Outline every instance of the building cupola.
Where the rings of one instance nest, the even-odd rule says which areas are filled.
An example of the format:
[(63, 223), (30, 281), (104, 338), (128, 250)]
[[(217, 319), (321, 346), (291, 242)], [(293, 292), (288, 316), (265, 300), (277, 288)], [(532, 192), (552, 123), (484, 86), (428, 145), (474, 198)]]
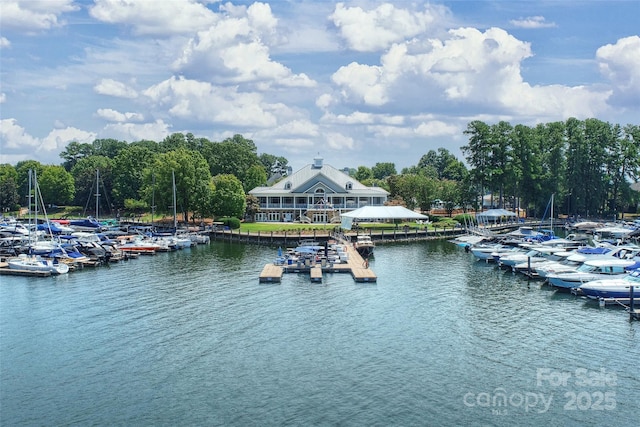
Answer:
[(321, 169), (323, 166), (323, 158), (318, 154), (314, 159), (314, 161), (313, 168), (317, 169)]

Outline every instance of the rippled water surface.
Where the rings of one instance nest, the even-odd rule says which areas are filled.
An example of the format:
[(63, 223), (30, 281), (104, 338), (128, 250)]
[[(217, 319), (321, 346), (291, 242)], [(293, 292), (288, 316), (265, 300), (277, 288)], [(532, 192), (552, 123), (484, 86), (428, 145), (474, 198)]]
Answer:
[(597, 306), (480, 262), (447, 241), (378, 246), (371, 267), (378, 276), (377, 284), (356, 284), (348, 274), (325, 274), (323, 284), (312, 284), (305, 275), (284, 275), (281, 285), (257, 283), (262, 266), (275, 258), (277, 249), (216, 242), (204, 246), (45, 279), (0, 276), (0, 425), (357, 425), (501, 425), (560, 426), (635, 425), (640, 399), (638, 367), (640, 322), (629, 322), (625, 311)]

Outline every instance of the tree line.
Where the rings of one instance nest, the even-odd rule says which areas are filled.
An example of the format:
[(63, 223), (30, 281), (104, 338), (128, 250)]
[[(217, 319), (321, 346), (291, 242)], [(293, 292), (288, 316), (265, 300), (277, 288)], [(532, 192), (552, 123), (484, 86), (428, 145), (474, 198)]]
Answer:
[[(640, 197), (629, 186), (640, 178), (640, 127), (636, 125), (619, 126), (594, 119), (580, 120), (571, 118), (564, 122), (554, 122), (531, 127), (500, 122), (492, 125), (479, 121), (470, 122), (465, 131), (469, 141), (462, 149), (467, 165), (444, 148), (427, 151), (416, 164), (397, 173), (394, 163), (384, 162), (350, 169), (350, 175), (365, 185), (382, 187), (391, 193), (389, 203), (428, 211), (437, 199), (449, 213), (457, 207), (479, 209), (487, 194), (493, 207), (525, 208), (529, 214), (540, 216), (550, 197), (554, 193), (558, 209), (570, 215), (596, 216), (634, 210)], [(173, 211), (173, 182), (176, 188), (176, 210), (182, 214), (184, 220), (206, 217), (234, 216), (240, 218), (255, 213), (259, 208), (256, 199), (246, 194), (253, 188), (266, 184), (270, 174), (284, 171), (289, 161), (284, 157), (258, 153), (254, 142), (238, 134), (217, 143), (188, 134), (174, 133), (160, 142), (145, 140), (130, 143), (113, 139), (97, 139), (92, 144), (71, 142), (60, 155), (63, 162), (59, 165), (43, 165), (33, 160), (22, 161), (13, 166), (8, 164), (0, 165), (0, 205), (5, 213), (27, 204), (28, 170), (35, 170), (44, 203), (62, 205), (71, 204), (82, 206), (91, 213), (97, 199), (100, 212), (139, 211), (165, 213)]]

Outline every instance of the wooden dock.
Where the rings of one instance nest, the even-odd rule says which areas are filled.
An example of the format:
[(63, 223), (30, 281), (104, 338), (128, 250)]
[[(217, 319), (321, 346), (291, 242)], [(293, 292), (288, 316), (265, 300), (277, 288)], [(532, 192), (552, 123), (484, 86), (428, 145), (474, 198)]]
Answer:
[(281, 282), (281, 279), (284, 271), (282, 267), (274, 264), (266, 264), (263, 269), (260, 275), (259, 279), (260, 283), (277, 283)]
[(47, 277), (51, 276), (51, 271), (39, 271), (23, 270), (13, 269), (8, 267), (8, 263), (0, 263), (0, 275), (28, 276), (29, 277)]
[(310, 273), (310, 277), (311, 281), (317, 283), (322, 282), (323, 275), (321, 266), (320, 265), (316, 265), (315, 267), (309, 269)]
[(314, 262), (307, 260), (303, 263), (276, 265), (272, 263), (265, 265), (259, 277), (260, 283), (271, 282), (280, 282), (282, 277), (283, 273), (298, 273), (309, 274), (311, 282), (317, 283), (322, 282), (324, 273), (350, 273), (356, 282), (363, 282), (372, 283), (377, 282), (377, 275), (369, 268), (368, 261), (363, 259), (362, 257), (352, 245), (345, 244), (347, 256), (347, 262), (335, 263), (327, 263), (326, 260), (319, 262)]

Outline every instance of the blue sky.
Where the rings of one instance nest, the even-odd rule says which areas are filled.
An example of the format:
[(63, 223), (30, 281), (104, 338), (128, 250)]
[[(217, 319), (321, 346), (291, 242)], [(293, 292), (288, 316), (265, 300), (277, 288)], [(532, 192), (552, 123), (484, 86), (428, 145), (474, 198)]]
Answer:
[(59, 154), (70, 141), (91, 142), (97, 138), (113, 138), (130, 142), (143, 139), (160, 140), (174, 132), (190, 132), (217, 142), (238, 133), (256, 142), (258, 152), (284, 156), (296, 171), (319, 154), (334, 167), (372, 166), (379, 162), (394, 162), (398, 170), (416, 164), (424, 153), (444, 147), (463, 160), (460, 148), (468, 142), (462, 134), (470, 120), (532, 125), (575, 117), (582, 119), (593, 117), (618, 124), (640, 124), (640, 1), (343, 1), (305, 1), (225, 2), (198, 0), (0, 0), (0, 164), (32, 159), (48, 164), (61, 164)]

